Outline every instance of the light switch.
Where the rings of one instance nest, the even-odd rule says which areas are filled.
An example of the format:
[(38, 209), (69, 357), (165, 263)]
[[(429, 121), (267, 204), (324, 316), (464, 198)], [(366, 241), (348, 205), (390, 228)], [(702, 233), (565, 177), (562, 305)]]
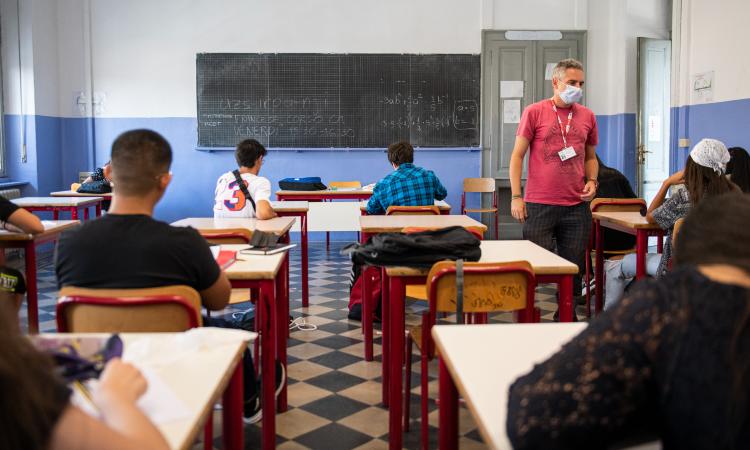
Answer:
[(681, 148), (689, 148), (690, 146), (690, 139), (684, 138), (682, 138), (678, 140), (678, 147)]

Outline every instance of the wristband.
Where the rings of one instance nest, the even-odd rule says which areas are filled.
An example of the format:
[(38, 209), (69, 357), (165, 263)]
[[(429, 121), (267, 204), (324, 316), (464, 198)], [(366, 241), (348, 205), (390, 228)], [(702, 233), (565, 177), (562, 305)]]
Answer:
[(512, 200), (517, 199), (523, 198), (522, 197), (522, 195), (518, 194), (520, 195), (512, 195)]
[(595, 179), (587, 179), (587, 182), (594, 182), (595, 184), (595, 188), (598, 189), (599, 185), (598, 181)]

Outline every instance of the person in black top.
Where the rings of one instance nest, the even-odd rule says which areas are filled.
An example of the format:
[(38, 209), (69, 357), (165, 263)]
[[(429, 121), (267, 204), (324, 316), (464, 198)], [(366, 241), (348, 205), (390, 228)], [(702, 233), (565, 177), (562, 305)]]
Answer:
[[(210, 310), (221, 310), (228, 304), (231, 288), (227, 277), (217, 264), (205, 239), (192, 227), (173, 227), (152, 217), (154, 208), (165, 192), (172, 176), (170, 170), (172, 152), (169, 143), (159, 134), (150, 130), (132, 130), (122, 134), (113, 142), (110, 165), (104, 168), (107, 178), (113, 180), (115, 187), (109, 213), (99, 219), (86, 222), (74, 230), (63, 233), (58, 242), (55, 266), (58, 285), (91, 288), (144, 288), (171, 285), (188, 285), (200, 293), (203, 306)], [(250, 352), (246, 351), (243, 361), (245, 394), (245, 416), (248, 421), (260, 420), (260, 406), (258, 401), (256, 376)]]
[(660, 279), (639, 281), (629, 294), (554, 355), (514, 382), (509, 391), (507, 434), (516, 449), (604, 448), (660, 438), (664, 449), (747, 449), (750, 436), (750, 257), (750, 197), (732, 191), (695, 206), (684, 222), (675, 244), (675, 269)]
[[(598, 178), (599, 186), (595, 198), (637, 198), (631, 186), (629, 181), (622, 173), (615, 169), (605, 165), (597, 154), (597, 158), (599, 165), (599, 173)], [(636, 239), (634, 235), (602, 227), (603, 232), (602, 239), (602, 243), (604, 251), (618, 251), (631, 249), (635, 247)]]
[(728, 149), (730, 154), (730, 160), (727, 165), (727, 175), (729, 175), (732, 182), (736, 184), (744, 193), (750, 193), (750, 156), (744, 148), (740, 147), (733, 147)]
[(42, 233), (44, 229), (40, 219), (30, 212), (21, 208), (4, 197), (0, 195), (0, 228), (10, 231), (17, 232), (23, 232), (33, 234)]

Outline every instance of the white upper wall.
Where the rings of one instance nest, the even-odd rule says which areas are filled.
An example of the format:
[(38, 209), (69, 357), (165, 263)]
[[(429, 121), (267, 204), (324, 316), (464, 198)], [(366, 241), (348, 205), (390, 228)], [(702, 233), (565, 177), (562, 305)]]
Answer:
[(488, 29), (511, 30), (583, 30), (587, 28), (588, 7), (589, 3), (594, 3), (600, 0), (551, 0), (482, 0), (483, 15), (482, 27)]
[(746, 0), (681, 0), (682, 5), (679, 41), (680, 49), (677, 57), (679, 66), (677, 93), (673, 103), (680, 106), (695, 103), (695, 99), (691, 92), (692, 78), (695, 74), (714, 71), (713, 102), (750, 98), (750, 59), (746, 50), (747, 34), (747, 24), (750, 17), (750, 1)]

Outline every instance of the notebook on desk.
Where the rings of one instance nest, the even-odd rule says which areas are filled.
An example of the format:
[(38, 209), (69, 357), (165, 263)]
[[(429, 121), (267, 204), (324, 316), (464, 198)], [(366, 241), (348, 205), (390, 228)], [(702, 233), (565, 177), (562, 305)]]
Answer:
[(221, 246), (215, 245), (210, 247), (214, 258), (219, 266), (223, 270), (227, 268), (236, 261), (236, 251), (228, 250), (221, 250)]
[(277, 244), (266, 246), (251, 246), (246, 249), (240, 250), (240, 253), (244, 255), (270, 255), (282, 252), (292, 248), (296, 246), (296, 244), (285, 244)]

